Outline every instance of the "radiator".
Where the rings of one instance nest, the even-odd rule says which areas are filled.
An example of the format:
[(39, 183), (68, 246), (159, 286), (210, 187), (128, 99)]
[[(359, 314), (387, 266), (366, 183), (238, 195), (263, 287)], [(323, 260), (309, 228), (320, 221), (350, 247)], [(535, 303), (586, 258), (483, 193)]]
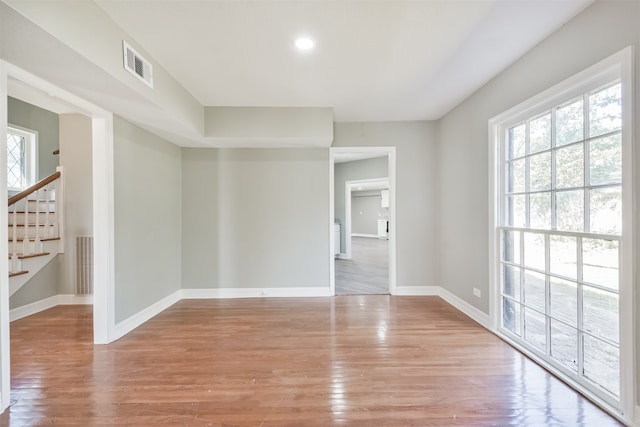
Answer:
[(85, 237), (76, 237), (76, 294), (81, 295), (88, 295), (93, 294), (93, 238), (89, 236)]

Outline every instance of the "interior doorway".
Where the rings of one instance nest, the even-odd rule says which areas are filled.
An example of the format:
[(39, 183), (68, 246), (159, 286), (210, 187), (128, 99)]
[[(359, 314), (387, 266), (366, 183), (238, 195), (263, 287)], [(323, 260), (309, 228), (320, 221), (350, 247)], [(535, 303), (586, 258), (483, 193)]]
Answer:
[[(113, 176), (113, 117), (111, 113), (84, 100), (30, 73), (0, 59), (0, 134), (7, 133), (8, 95), (46, 109), (54, 109), (53, 103), (61, 108), (71, 108), (68, 112), (84, 115), (91, 121), (91, 137), (90, 141), (92, 149), (91, 162), (93, 179), (92, 184), (92, 214), (94, 245), (93, 328), (94, 344), (107, 343), (113, 328), (113, 236), (112, 216), (113, 196), (112, 188)], [(0, 270), (0, 358), (0, 411), (8, 407), (10, 400), (10, 366), (9, 362), (10, 344), (9, 340), (10, 332), (8, 268), (6, 262)], [(0, 236), (7, 242), (7, 213), (0, 215)], [(7, 182), (5, 178), (0, 181), (0, 194), (7, 194)], [(3, 244), (0, 254), (7, 258), (8, 247)], [(0, 156), (6, 156), (6, 150)]]
[(357, 294), (394, 294), (396, 285), (395, 256), (395, 147), (341, 147), (330, 149), (330, 193), (331, 229), (330, 277), (331, 295)]
[[(343, 219), (344, 229), (344, 253), (337, 254), (335, 261), (335, 295), (346, 295), (389, 294), (389, 231), (389, 189), (388, 164), (383, 164), (385, 176), (380, 178), (346, 181), (344, 202), (345, 212)], [(340, 164), (344, 167), (350, 167), (349, 162)], [(376, 162), (368, 162), (375, 166)]]

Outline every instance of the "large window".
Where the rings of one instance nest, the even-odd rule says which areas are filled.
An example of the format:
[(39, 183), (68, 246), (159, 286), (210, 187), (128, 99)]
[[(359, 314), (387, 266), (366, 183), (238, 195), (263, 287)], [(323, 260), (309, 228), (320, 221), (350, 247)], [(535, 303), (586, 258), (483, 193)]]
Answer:
[(12, 126), (8, 126), (7, 131), (7, 185), (9, 191), (20, 191), (27, 188), (35, 183), (36, 179), (36, 155), (37, 133)]
[(622, 190), (630, 191), (632, 183), (623, 173), (633, 160), (624, 156), (628, 141), (623, 141), (623, 87), (619, 65), (585, 77), (569, 89), (558, 90), (492, 121), (496, 146), (496, 240), (495, 279), (499, 284), (499, 331), (528, 352), (615, 407), (621, 407), (621, 286), (632, 286), (622, 281), (621, 268), (631, 269), (625, 264), (623, 231), (628, 231), (624, 220), (632, 208)]

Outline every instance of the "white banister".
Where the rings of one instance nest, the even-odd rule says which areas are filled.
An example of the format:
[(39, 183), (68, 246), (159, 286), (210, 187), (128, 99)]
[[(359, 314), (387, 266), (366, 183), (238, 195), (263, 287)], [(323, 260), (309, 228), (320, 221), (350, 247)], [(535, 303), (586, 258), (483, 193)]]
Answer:
[[(34, 193), (31, 193), (35, 195), (35, 227), (34, 246), (33, 253), (38, 253), (42, 252), (41, 242), (40, 235), (40, 208), (41, 202), (40, 193), (40, 189), (36, 189)], [(25, 238), (29, 238), (29, 224), (25, 221)], [(28, 217), (29, 213), (29, 209), (28, 208), (24, 214)], [(24, 255), (29, 255), (25, 253)], [(28, 206), (28, 200), (27, 203)]]
[(50, 229), (51, 225), (50, 221), (50, 217), (51, 193), (52, 192), (51, 188), (55, 185), (55, 181), (49, 184), (45, 187), (46, 201), (46, 211), (44, 229), (44, 238), (47, 239), (55, 236), (51, 235)]
[[(62, 182), (62, 168), (58, 167), (56, 172), (33, 186), (9, 198), (9, 211), (12, 212), (10, 226), (11, 245), (10, 258), (10, 274), (21, 273), (23, 258), (38, 257), (53, 253), (60, 253), (63, 246), (61, 241), (63, 229), (61, 208)], [(56, 249), (49, 248), (45, 254), (44, 242), (53, 239), (60, 239)], [(35, 220), (31, 228), (31, 219), (35, 214)], [(23, 224), (18, 224), (21, 216)], [(19, 225), (23, 231), (19, 234)], [(22, 244), (18, 243), (22, 238)], [(42, 219), (41, 215), (46, 215)]]
[(18, 223), (17, 216), (18, 215), (17, 208), (17, 203), (13, 205), (13, 213), (12, 236), (12, 253), (10, 267), (10, 273), (16, 272), (20, 271), (20, 262), (18, 257), (17, 248), (17, 221)]

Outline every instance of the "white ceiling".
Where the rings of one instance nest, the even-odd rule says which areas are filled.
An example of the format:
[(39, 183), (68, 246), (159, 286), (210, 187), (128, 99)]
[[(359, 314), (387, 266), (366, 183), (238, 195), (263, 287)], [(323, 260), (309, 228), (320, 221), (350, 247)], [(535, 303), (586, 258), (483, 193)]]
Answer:
[[(128, 1), (96, 0), (97, 4), (144, 48), (204, 106), (333, 106), (335, 121), (431, 120), (439, 118), (592, 2), (593, 0), (322, 0), (174, 0)], [(316, 48), (301, 54), (292, 45), (298, 35), (308, 35), (316, 41)]]

